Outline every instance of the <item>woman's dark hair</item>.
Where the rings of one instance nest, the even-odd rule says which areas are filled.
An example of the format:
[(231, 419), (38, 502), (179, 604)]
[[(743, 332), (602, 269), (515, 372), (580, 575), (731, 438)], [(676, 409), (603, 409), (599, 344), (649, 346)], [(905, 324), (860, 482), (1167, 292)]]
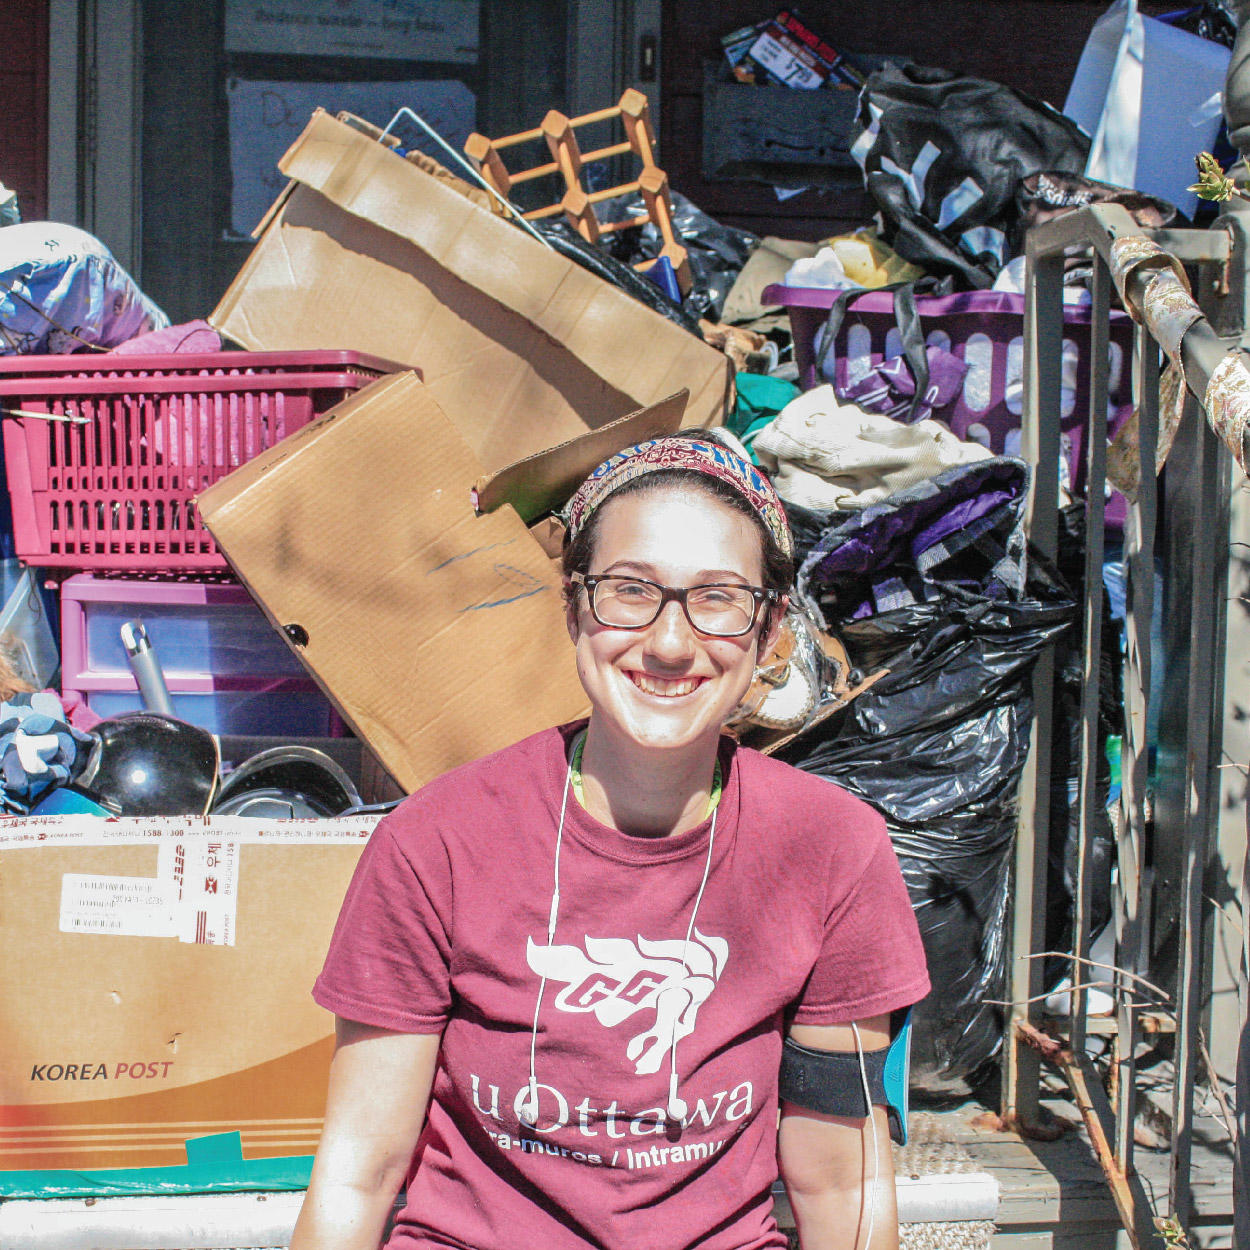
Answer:
[[(566, 540), (562, 557), (562, 568), (566, 577), (575, 572), (586, 574), (590, 570), (603, 508), (610, 501), (633, 494), (651, 493), (678, 486), (685, 490), (696, 489), (749, 518), (761, 539), (763, 587), (785, 595), (791, 590), (795, 572), (793, 560), (781, 548), (771, 531), (745, 498), (730, 485), (706, 474), (686, 469), (660, 469), (631, 480), (612, 493), (593, 513), (571, 542)], [(567, 597), (572, 601), (578, 587), (571, 587)], [(706, 439), (704, 430), (690, 434)]]

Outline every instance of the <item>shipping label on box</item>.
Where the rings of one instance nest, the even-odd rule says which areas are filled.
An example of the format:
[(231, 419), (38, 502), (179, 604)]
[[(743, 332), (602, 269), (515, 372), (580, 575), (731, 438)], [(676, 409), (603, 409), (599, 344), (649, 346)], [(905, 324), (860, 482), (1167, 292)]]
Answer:
[(271, 822), (237, 817), (112, 819), (64, 815), (0, 822), (0, 943), (6, 955), (0, 986), (0, 1170), (168, 1166), (185, 1162), (184, 1141), (211, 1132), (240, 1130), (248, 1157), (308, 1154), (316, 1148), (332, 1048), (333, 1021), (309, 996), (350, 877), (377, 816)]

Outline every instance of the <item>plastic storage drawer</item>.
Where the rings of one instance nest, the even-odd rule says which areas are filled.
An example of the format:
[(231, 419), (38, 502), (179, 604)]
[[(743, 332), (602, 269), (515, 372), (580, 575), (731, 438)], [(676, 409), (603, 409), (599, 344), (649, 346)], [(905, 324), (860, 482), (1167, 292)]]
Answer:
[(166, 581), (105, 578), (82, 574), (68, 578), (61, 587), (63, 692), (79, 695), (96, 714), (110, 716), (142, 706), (120, 639), (120, 625), (130, 619), (142, 620), (164, 673), (176, 715), (219, 733), (285, 736), (332, 736), (344, 733), (337, 714), (297, 658), (241, 585), (232, 582), (193, 580)]

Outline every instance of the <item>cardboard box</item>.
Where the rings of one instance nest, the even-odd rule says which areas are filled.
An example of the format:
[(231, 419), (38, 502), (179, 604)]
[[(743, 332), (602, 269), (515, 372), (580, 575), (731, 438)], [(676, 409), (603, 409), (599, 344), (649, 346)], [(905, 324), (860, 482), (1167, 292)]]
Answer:
[(239, 1129), (247, 1158), (312, 1154), (319, 1136), (333, 1032), (332, 1018), (309, 997), (348, 881), (377, 817), (364, 816), (329, 820), (265, 821), (237, 818), (98, 819), (87, 817), (35, 817), (0, 823), (0, 947), (5, 953), (0, 981), (0, 1170), (173, 1166), (186, 1163), (186, 1139)]
[(487, 471), (597, 427), (684, 388), (690, 393), (686, 417), (691, 425), (720, 424), (730, 395), (730, 365), (723, 354), (499, 217), (481, 208), (349, 124), (318, 110), (279, 166), (292, 182), (261, 225), (259, 242), (210, 319), (220, 333), (251, 349), (354, 347), (419, 368), (432, 395)]
[[(675, 431), (683, 423), (684, 392), (567, 443), (557, 444), (491, 476), (457, 425), (436, 402), (433, 388), (405, 372), (380, 380), (213, 485), (197, 501), (202, 518), (238, 574), (358, 735), (402, 788), (411, 791), (452, 767), (508, 745), (531, 733), (582, 714), (586, 706), (564, 620), (559, 569), (545, 547), (543, 515), (561, 503), (601, 459), (626, 445)], [(545, 428), (537, 412), (530, 433)]]

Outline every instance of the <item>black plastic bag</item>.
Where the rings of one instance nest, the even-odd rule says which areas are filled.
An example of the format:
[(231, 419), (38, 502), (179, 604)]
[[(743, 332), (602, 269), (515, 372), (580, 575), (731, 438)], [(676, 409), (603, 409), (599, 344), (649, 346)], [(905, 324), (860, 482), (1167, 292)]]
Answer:
[[(670, 192), (674, 232), (687, 250), (693, 285), (683, 300), (683, 307), (692, 317), (718, 321), (725, 299), (750, 255), (759, 244), (759, 237), (748, 231), (722, 225), (677, 192)], [(630, 265), (658, 256), (664, 242), (657, 227), (649, 223), (638, 228), (616, 233), (611, 244), (614, 256)], [(641, 195), (610, 200), (607, 214), (617, 220), (644, 208)]]
[(796, 568), (801, 567), (808, 554), (816, 545), (825, 532), (836, 520), (844, 518), (846, 514), (841, 514), (835, 511), (813, 509), (788, 501), (784, 501), (785, 511), (794, 538)]
[(563, 220), (536, 223), (538, 229), (557, 251), (633, 297), (696, 336), (701, 336), (696, 319), (666, 296), (654, 283), (603, 249), (587, 241)]
[(886, 239), (903, 257), (936, 274), (952, 274), (972, 288), (988, 288), (1010, 256), (1007, 250), (1015, 228), (1017, 183), (1026, 175), (1045, 170), (1080, 173), (1085, 167), (1090, 141), (1076, 124), (1046, 104), (1005, 85), (911, 64), (885, 67), (870, 76), (860, 96), (859, 125), (863, 128), (851, 151), (863, 169), (866, 186), (880, 208)]
[(1229, 47), (1234, 46), (1238, 30), (1238, 20), (1235, 3), (1231, 0), (1204, 0), (1204, 2), (1168, 15), (1166, 20), (1172, 25)]
[(912, 1060), (912, 1086), (934, 1093), (965, 1093), (997, 1052), (1003, 1031), (1003, 1011), (987, 1001), (1005, 999), (1008, 888), (1017, 811), (1016, 794), (1028, 746), (1032, 714), (1031, 673), (1040, 650), (1070, 626), (1074, 599), (1056, 572), (1025, 551), (1022, 523), (1029, 469), (1016, 459), (996, 458), (958, 467), (856, 514), (838, 514), (803, 562), (798, 583), (844, 642), (853, 664), (862, 671), (891, 670), (837, 717), (802, 735), (780, 753), (788, 762), (836, 781), (874, 805), (886, 818), (924, 941), (933, 991), (916, 1010)]

